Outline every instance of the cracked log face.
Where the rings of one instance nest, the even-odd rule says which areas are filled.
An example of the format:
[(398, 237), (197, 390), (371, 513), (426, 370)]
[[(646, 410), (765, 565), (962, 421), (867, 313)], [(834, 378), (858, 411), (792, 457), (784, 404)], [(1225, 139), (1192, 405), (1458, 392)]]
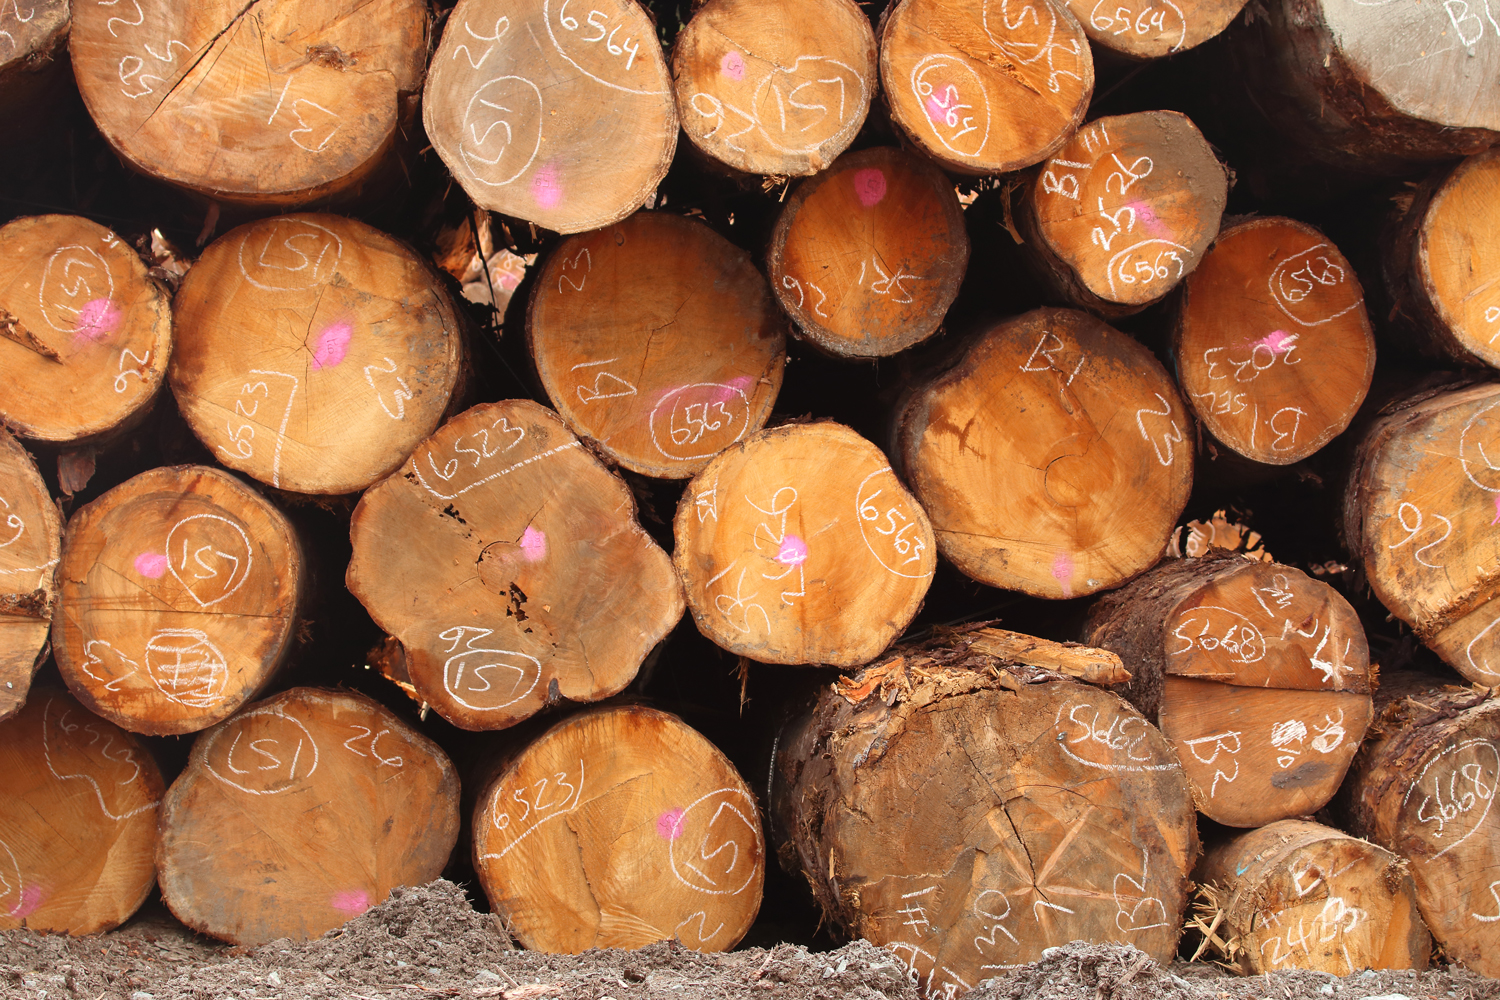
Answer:
[(138, 171), (216, 199), (265, 206), (292, 206), (339, 193), (361, 182), (387, 153), (399, 126), (413, 115), (412, 102), (421, 83), (428, 43), (428, 7), (420, 0), (213, 0), (187, 3), (176, 0), (124, 0), (124, 4), (76, 4), (70, 41), (75, 77), (90, 114), (112, 146)]
[(1196, 271), (1187, 278), (1177, 313), (1173, 349), (1183, 390), (1204, 426), (1220, 441), (1244, 457), (1267, 464), (1286, 465), (1310, 456), (1347, 428), (1365, 398), (1375, 367), (1375, 344), (1358, 276), (1343, 255), (1318, 230), (1286, 218), (1261, 218), (1226, 229), (1217, 238)]
[(705, 952), (731, 949), (752, 925), (760, 906), (766, 854), (755, 797), (723, 753), (675, 716), (641, 706), (616, 706), (578, 712), (520, 750), (479, 797), (472, 822), (475, 870), (496, 914), (527, 949), (575, 954), (591, 948), (632, 948), (675, 937), (689, 947)]
[(1169, 561), (1094, 605), (1082, 641), (1118, 653), (1134, 677), (1121, 692), (1158, 724), (1182, 761), (1199, 811), (1216, 822), (1235, 827), (1257, 827), (1282, 818), (1309, 815), (1326, 804), (1338, 788), (1370, 722), (1372, 710), (1368, 646), (1356, 613), (1337, 591), (1291, 567), (1229, 556)]
[(852, 0), (710, 0), (698, 10), (673, 43), (672, 64), (679, 115), (688, 138), (706, 154), (742, 172), (782, 177), (812, 175), (824, 169), (851, 144), (866, 118), (877, 81), (877, 46), (868, 18)]
[(927, 516), (895, 476), (883, 452), (848, 428), (831, 421), (780, 426), (762, 432), (718, 456), (686, 487), (674, 521), (674, 561), (699, 631), (724, 649), (762, 662), (853, 667), (870, 661), (903, 632), (921, 605), (937, 563), (933, 535)]
[(39, 688), (22, 711), (0, 724), (0, 932), (19, 928), (82, 935), (111, 930), (129, 918), (144, 902), (155, 883), (154, 849), (164, 780), (151, 754), (131, 735), (87, 712), (62, 690)]
[(462, 347), (454, 306), (435, 274), (408, 247), (362, 223), (336, 216), (314, 214), (277, 217), (243, 225), (211, 244), (185, 278), (174, 302), (179, 340), (168, 377), (184, 417), (216, 459), (275, 488), (306, 493), (339, 494), (359, 491), (396, 469), (439, 424), (460, 375)]
[(687, 478), (700, 471), (712, 456), (760, 429), (769, 417), (783, 378), (786, 321), (749, 256), (700, 222), (664, 213), (640, 213), (617, 225), (562, 241), (539, 272), (527, 316), (528, 343), (546, 393), (571, 429), (631, 471), (659, 478)]
[(665, 176), (675, 150), (679, 124), (672, 82), (653, 22), (635, 0), (592, 0), (587, 6), (560, 0), (463, 0), (452, 10), (432, 62), (423, 96), (423, 121), (434, 148), (475, 204), (563, 233), (576, 233), (608, 226), (625, 218), (647, 201)]
[(1345, 502), (1345, 537), (1375, 596), (1437, 654), (1469, 680), (1486, 685), (1500, 685), (1500, 545), (1495, 523), (1500, 516), (1500, 384), (1482, 384), (1435, 395), (1394, 411), (1375, 424), (1359, 447)]
[(156, 468), (133, 478), (78, 511), (70, 521), (58, 575), (59, 597), (53, 632), (53, 656), (69, 689), (92, 711), (133, 732), (160, 735), (197, 732), (224, 719), (264, 688), (287, 654), (302, 585), (302, 555), (292, 528), (278, 510), (230, 474), (200, 465)]
[(1094, 88), (1092, 53), (1082, 27), (1061, 0), (1033, 0), (1025, 6), (1006, 0), (902, 0), (886, 12), (880, 26), (880, 75), (893, 121), (916, 146), (948, 170), (971, 175), (999, 174), (1034, 164), (1057, 150), (1081, 123)]
[(590, 453), (553, 412), (528, 400), (478, 405), (454, 418), (422, 445), (402, 469), (366, 492), (351, 519), (352, 556), (346, 584), (379, 625), (401, 642), (414, 695), (455, 725), (472, 730), (507, 728), (559, 699), (592, 702), (620, 692), (634, 677), (647, 653), (680, 621), (684, 601), (669, 558), (636, 522), (634, 498), (625, 483)]
[(927, 339), (938, 330), (959, 289), (968, 265), (969, 245), (961, 207), (951, 181), (927, 160), (896, 149), (881, 147), (844, 155), (825, 172), (797, 186), (777, 220), (766, 262), (772, 288), (802, 337), (828, 353), (848, 357), (888, 356)]
[(140, 257), (112, 232), (86, 219), (61, 214), (19, 218), (0, 229), (0, 418), (23, 437), (62, 444), (92, 440), (128, 427), (146, 413), (163, 382), (172, 348), (172, 318), (169, 294), (149, 278)]
[(974, 342), (956, 368), (914, 389), (899, 420), (898, 446), (907, 481), (931, 519), (940, 549), (962, 572), (983, 583), (1046, 598), (1071, 598), (1114, 587), (1157, 562), (1186, 503), (1192, 482), (1191, 423), (1169, 375), (1143, 345), (1090, 316), (1070, 310), (1040, 309), (999, 323)]
[(1349, 976), (1364, 969), (1427, 969), (1433, 942), (1418, 909), (1415, 882), (1402, 859), (1390, 851), (1327, 826), (1289, 818), (1236, 837), (1208, 851), (1194, 875), (1195, 881), (1219, 886), (1224, 917), (1216, 936), (1238, 944), (1231, 960), (1242, 974), (1253, 975), (1289, 969), (1314, 969), (1337, 976)]
[(900, 956), (929, 996), (954, 996), (1016, 964), (1039, 960), (1043, 949), (1075, 940), (1130, 943), (1163, 963), (1173, 958), (1198, 846), (1191, 796), (1175, 755), (1162, 735), (1120, 697), (1086, 685), (981, 655), (965, 655), (962, 641), (933, 650), (904, 650), (854, 676), (847, 699), (838, 686), (824, 687), (813, 710), (783, 730), (773, 766), (771, 798), (783, 867), (803, 871), (826, 915), (853, 936), (864, 936)]
[(1500, 779), (1500, 703), (1483, 690), (1432, 687), (1430, 677), (1391, 675), (1382, 686), (1398, 696), (1385, 705), (1374, 728), (1378, 735), (1363, 749), (1348, 779), (1349, 830), (1394, 851), (1409, 863), (1422, 916), (1446, 957), (1488, 977), (1500, 977), (1500, 828), (1492, 812)]
[(1174, 54), (1195, 47), (1224, 31), (1245, 5), (1245, 0), (1067, 0), (1069, 8), (1081, 23), (1091, 42), (1133, 59), (1151, 59)]
[(439, 877), (455, 846), (459, 828), (459, 781), (441, 748), (372, 699), (350, 692), (296, 688), (251, 706), (195, 740), (188, 764), (163, 798), (156, 859), (164, 903), (190, 928), (237, 945), (253, 946), (281, 938), (312, 940), (386, 899), (393, 887), (422, 884)]
[(60, 515), (30, 454), (0, 427), (0, 721), (17, 712), (25, 702), (33, 676), (43, 661), (55, 602), (55, 571), (61, 556), (62, 530)]
[(1098, 119), (1079, 131), (1048, 161), (1027, 189), (1019, 220), (1043, 269), (1066, 299), (1106, 315), (1123, 315), (1162, 298), (1195, 268), (1219, 228), (1228, 190), (1228, 175), (1195, 125), (1184, 114), (1153, 111)]

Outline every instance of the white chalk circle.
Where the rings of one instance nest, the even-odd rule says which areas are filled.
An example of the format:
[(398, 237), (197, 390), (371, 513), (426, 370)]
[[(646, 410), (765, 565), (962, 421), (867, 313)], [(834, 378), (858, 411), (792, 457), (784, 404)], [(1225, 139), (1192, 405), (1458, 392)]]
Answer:
[(296, 218), (277, 218), (252, 225), (241, 240), (237, 257), (242, 276), (254, 287), (267, 291), (300, 291), (322, 286), (335, 274), (342, 255), (342, 241), (334, 232), (320, 225)]
[(697, 383), (671, 390), (663, 395), (651, 412), (648, 422), (652, 441), (659, 452), (670, 459), (685, 461), (710, 458), (741, 439), (748, 429), (749, 401), (744, 391), (733, 385), (717, 383)]
[(493, 711), (503, 709), (521, 700), (533, 691), (540, 680), (541, 668), (538, 658), (519, 652), (495, 649), (466, 649), (449, 657), (444, 664), (443, 681), (445, 690), (459, 704), (474, 711)]
[[(317, 769), (319, 758), (317, 746), (305, 725), (276, 706), (244, 712), (219, 725), (204, 738), (200, 758), (207, 772), (225, 784), (252, 795), (278, 794), (296, 787), (299, 780), (309, 778)], [(217, 752), (227, 739), (227, 747), (216, 764)]]
[(471, 177), (476, 181), (489, 187), (502, 187), (510, 184), (527, 171), (535, 160), (542, 142), (543, 98), (537, 85), (524, 77), (509, 75), (490, 80), (477, 89), (466, 107), (458, 147), (459, 154)]
[(206, 633), (197, 629), (163, 629), (152, 636), (146, 647), (145, 658), (148, 675), (163, 695), (173, 702), (199, 709), (216, 707), (226, 687), (228, 670), (224, 656), (209, 640)]
[(97, 300), (113, 300), (114, 286), (108, 263), (93, 249), (79, 245), (69, 245), (58, 249), (48, 258), (38, 290), (39, 305), (46, 322), (57, 332), (72, 333), (77, 329), (80, 314), (87, 303)]
[(690, 888), (709, 895), (738, 895), (750, 885), (759, 870), (759, 860), (764, 854), (759, 823), (754, 803), (745, 792), (732, 788), (721, 788), (700, 797), (687, 807), (674, 825), (680, 834), (667, 840), (670, 866), (678, 881)]

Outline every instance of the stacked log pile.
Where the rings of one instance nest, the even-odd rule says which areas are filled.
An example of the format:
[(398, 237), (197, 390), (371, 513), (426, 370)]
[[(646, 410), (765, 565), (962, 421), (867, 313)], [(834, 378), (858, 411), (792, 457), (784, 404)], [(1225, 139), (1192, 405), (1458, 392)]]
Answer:
[(153, 890), (187, 927), (241, 945), (324, 934), (408, 883), (470, 877), (522, 947), (569, 952), (676, 939), (705, 951), (832, 930), (889, 947), (926, 995), (950, 997), (1070, 939), (1131, 943), (1160, 961), (1204, 954), (1238, 970), (1422, 968), (1436, 956), (1500, 977), (1500, 699), (1500, 243), (1500, 42), (1483, 5), (1357, 4), (1035, 0), (376, 0), (231, 3), (0, 4), (0, 114), (27, 153), (0, 197), (0, 925), (88, 934), (119, 926)]

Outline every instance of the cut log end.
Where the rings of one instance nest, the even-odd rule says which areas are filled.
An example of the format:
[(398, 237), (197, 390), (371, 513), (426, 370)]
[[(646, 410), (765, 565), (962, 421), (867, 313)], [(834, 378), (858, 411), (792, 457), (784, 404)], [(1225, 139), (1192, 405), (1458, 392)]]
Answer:
[(163, 800), (157, 860), (164, 903), (189, 927), (237, 945), (252, 946), (283, 937), (301, 941), (316, 938), (385, 899), (394, 886), (423, 884), (439, 876), (457, 842), (459, 779), (439, 747), (372, 700), (358, 694), (297, 688), (252, 706), (196, 739), (188, 765)]
[(1223, 32), (1245, 6), (1245, 0), (1128, 0), (1124, 3), (1104, 4), (1082, 0), (1068, 0), (1068, 7), (1081, 23), (1091, 42), (1115, 53), (1134, 59), (1160, 58), (1193, 48)]
[(0, 499), (6, 515), (0, 525), (0, 721), (16, 713), (25, 702), (33, 676), (44, 658), (56, 596), (55, 574), (62, 548), (61, 516), (30, 454), (0, 426)]
[(526, 747), (482, 793), (473, 818), (475, 867), (490, 902), (525, 948), (574, 954), (592, 948), (634, 948), (673, 937), (700, 951), (728, 950), (742, 938), (759, 911), (766, 853), (755, 798), (728, 760), (712, 744), (672, 715), (642, 707), (613, 707), (584, 711), (557, 725)]

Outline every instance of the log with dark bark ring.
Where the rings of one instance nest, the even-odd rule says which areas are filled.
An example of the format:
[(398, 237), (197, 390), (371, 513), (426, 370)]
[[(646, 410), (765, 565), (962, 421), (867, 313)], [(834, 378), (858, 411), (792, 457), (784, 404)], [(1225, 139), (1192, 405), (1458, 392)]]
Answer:
[(56, 595), (56, 568), (62, 555), (62, 518), (30, 454), (1, 427), (0, 430), (0, 525), (0, 721), (17, 712), (26, 701), (32, 678), (45, 660)]

